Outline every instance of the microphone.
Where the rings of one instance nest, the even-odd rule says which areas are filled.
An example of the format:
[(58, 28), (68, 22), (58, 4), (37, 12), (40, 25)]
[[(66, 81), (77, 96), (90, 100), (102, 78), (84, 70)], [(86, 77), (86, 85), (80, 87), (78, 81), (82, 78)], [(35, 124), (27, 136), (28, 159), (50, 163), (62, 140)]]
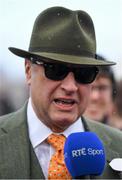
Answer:
[(72, 177), (76, 179), (83, 176), (89, 175), (93, 175), (97, 176), (101, 175), (104, 169), (105, 165), (105, 160), (106, 162), (104, 147), (101, 141), (97, 135), (95, 133), (91, 132), (76, 132), (78, 133), (74, 133), (70, 134), (66, 140), (64, 147), (64, 160), (67, 168)]

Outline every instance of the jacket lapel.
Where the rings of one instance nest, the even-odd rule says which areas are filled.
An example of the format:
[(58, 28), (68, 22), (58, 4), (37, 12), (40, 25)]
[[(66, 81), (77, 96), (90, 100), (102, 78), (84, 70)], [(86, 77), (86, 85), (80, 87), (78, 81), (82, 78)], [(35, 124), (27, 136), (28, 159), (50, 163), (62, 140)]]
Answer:
[(25, 104), (25, 105), (22, 109), (15, 113), (5, 117), (3, 120), (2, 126), (0, 128), (0, 154), (3, 154), (0, 158), (0, 178), (9, 179), (44, 179), (44, 175), (38, 161), (29, 139), (27, 121), (27, 104)]
[[(29, 150), (29, 143), (27, 131), (27, 127), (25, 119), (26, 116), (22, 108), (21, 112), (18, 113), (14, 115), (9, 115), (7, 121), (11, 121), (11, 125), (8, 126), (6, 122), (5, 120), (5, 122), (1, 128), (0, 135), (0, 154), (2, 154), (2, 156), (0, 158), (0, 167), (4, 170), (1, 170), (0, 175), (1, 177), (14, 179), (15, 177), (16, 179), (18, 178), (20, 179), (29, 178), (30, 170), (30, 166), (29, 168), (30, 163)], [(3, 172), (3, 176), (2, 174)]]

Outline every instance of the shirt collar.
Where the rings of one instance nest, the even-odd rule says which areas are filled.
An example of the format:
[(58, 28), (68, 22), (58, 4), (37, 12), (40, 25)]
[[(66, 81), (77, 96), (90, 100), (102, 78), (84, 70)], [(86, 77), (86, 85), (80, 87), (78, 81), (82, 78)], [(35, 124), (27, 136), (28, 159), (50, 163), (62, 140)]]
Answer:
[[(51, 133), (53, 133), (50, 128), (49, 128), (43, 123), (42, 122), (37, 116), (33, 109), (31, 101), (31, 98), (30, 98), (28, 103), (27, 110), (27, 120), (29, 132), (30, 142), (31, 140), (32, 145), (34, 148), (44, 141)], [(82, 122), (80, 117), (77, 121), (70, 126), (62, 133), (60, 134), (64, 134), (67, 138), (69, 134), (76, 132), (82, 132), (84, 131), (84, 127)]]

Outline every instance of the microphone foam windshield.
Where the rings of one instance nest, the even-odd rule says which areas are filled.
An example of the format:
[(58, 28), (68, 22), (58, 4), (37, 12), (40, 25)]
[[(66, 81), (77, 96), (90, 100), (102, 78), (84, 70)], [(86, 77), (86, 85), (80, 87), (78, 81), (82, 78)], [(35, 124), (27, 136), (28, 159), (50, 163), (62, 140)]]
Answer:
[(101, 175), (104, 169), (106, 159), (105, 156), (104, 146), (99, 138), (95, 133), (91, 132), (77, 132), (79, 133), (74, 133), (70, 134), (66, 140), (64, 148), (64, 158), (66, 166), (68, 170), (72, 177), (78, 177), (88, 175), (97, 175), (95, 176)]

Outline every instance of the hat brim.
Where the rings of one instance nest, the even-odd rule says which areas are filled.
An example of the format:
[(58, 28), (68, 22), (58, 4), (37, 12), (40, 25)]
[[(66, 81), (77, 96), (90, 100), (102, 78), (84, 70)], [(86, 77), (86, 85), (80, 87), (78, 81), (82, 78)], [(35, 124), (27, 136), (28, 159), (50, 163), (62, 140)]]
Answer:
[(46, 52), (30, 52), (20, 49), (12, 47), (7, 48), (14, 54), (20, 57), (29, 59), (31, 57), (37, 57), (38, 59), (45, 58), (45, 60), (49, 61), (50, 58), (52, 62), (53, 61), (72, 64), (75, 65), (80, 65), (97, 66), (101, 66), (114, 65), (117, 63), (109, 61), (105, 61), (97, 59), (90, 57), (80, 56), (65, 54), (54, 53)]

